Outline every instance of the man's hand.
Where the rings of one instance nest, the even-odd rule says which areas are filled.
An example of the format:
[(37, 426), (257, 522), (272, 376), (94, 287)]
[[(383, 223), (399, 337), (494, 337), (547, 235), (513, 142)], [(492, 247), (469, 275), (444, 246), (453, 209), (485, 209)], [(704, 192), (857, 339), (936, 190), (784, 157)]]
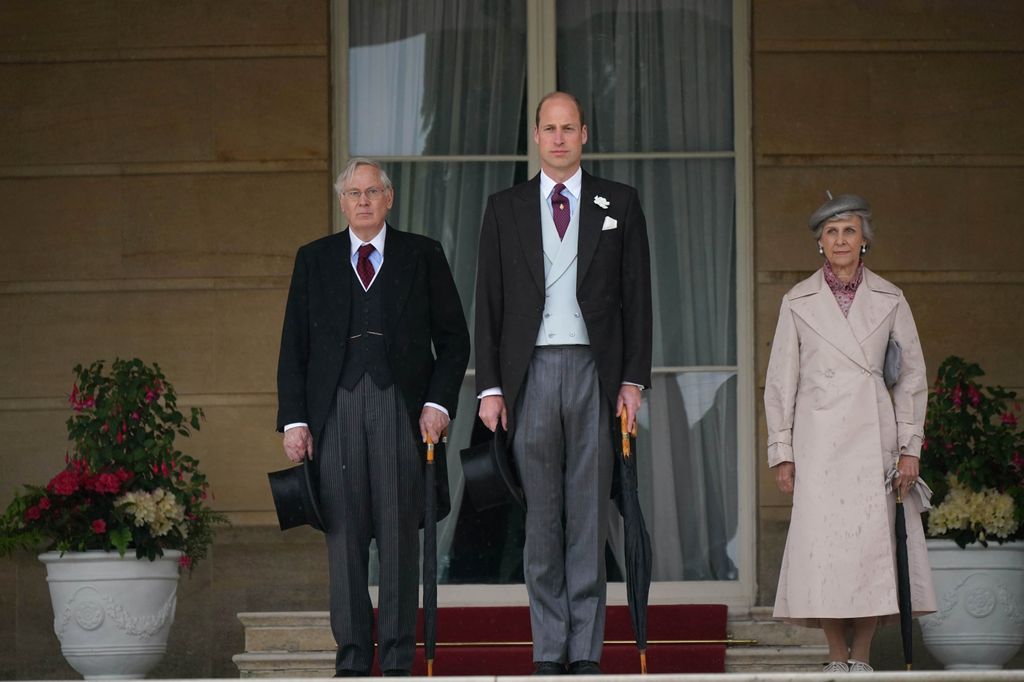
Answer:
[(448, 426), (450, 422), (449, 417), (445, 413), (430, 406), (424, 406), (419, 420), (419, 425), (423, 442), (439, 443), (442, 434)]
[(627, 429), (631, 434), (634, 430), (636, 415), (640, 409), (642, 400), (641, 395), (641, 391), (638, 386), (627, 384), (623, 384), (620, 388), (617, 400), (615, 416), (619, 418), (624, 408), (626, 410), (627, 420)]
[(296, 463), (302, 462), (303, 457), (308, 456), (311, 461), (313, 457), (313, 439), (307, 426), (298, 426), (289, 429), (284, 433), (283, 442), (284, 451), (289, 460)]
[(493, 395), (482, 398), (480, 405), (478, 416), (487, 428), (493, 432), (495, 431), (500, 420), (502, 428), (507, 431), (507, 424), (508, 418), (504, 398), (500, 395)]
[(919, 476), (919, 458), (908, 455), (901, 455), (899, 458), (897, 468), (900, 474), (897, 480), (897, 484), (902, 497), (906, 496), (917, 481)]
[(795, 463), (791, 461), (786, 461), (778, 464), (774, 468), (777, 486), (781, 492), (788, 494), (793, 494), (795, 478)]

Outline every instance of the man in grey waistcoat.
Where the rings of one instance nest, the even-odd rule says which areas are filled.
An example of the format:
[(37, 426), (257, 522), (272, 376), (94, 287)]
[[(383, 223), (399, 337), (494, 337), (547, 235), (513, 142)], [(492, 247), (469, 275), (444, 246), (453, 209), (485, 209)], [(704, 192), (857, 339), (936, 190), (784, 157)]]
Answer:
[(437, 442), (454, 414), (470, 351), (468, 331), (459, 296), (440, 243), (426, 237), (398, 230), (384, 222), (395, 198), (390, 179), (376, 161), (355, 157), (340, 174), (334, 186), (349, 228), (301, 247), (297, 253), (285, 313), (278, 370), (278, 430), (284, 432), (284, 452), (293, 462), (312, 457), (318, 473), (320, 506), (326, 529), (330, 578), (331, 627), (338, 646), (335, 676), (369, 676), (374, 657), (373, 610), (367, 587), (370, 538), (376, 539), (380, 566), (377, 630), (379, 665), (386, 676), (409, 676), (414, 656), (419, 574), (418, 527), (424, 513), (424, 494), (448, 495), (443, 467), (438, 491), (424, 491), (425, 440)]
[(541, 172), (531, 180), (489, 197), (480, 236), (475, 319), (476, 383), (480, 399), (479, 416), (488, 429), (507, 428), (527, 503), (524, 573), (529, 594), (535, 674), (600, 674), (606, 598), (605, 547), (613, 466), (612, 419), (624, 410), (631, 429), (641, 404), (641, 391), (650, 384), (652, 347), (650, 260), (645, 218), (635, 188), (592, 176), (581, 169), (580, 158), (588, 136), (582, 108), (572, 95), (556, 91), (542, 98), (536, 110), (534, 137), (541, 158)]

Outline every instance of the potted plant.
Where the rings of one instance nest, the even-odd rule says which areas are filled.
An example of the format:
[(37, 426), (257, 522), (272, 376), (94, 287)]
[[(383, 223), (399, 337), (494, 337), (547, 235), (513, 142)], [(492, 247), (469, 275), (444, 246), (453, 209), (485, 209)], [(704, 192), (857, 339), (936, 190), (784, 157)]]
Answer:
[(1024, 460), (1024, 435), (1019, 424), (1021, 407), (1014, 392), (1001, 387), (983, 386), (977, 380), (985, 374), (978, 365), (952, 355), (943, 362), (929, 397), (920, 473), (933, 489), (932, 507), (925, 525), (939, 611), (920, 620), (925, 644), (948, 669), (999, 668), (1024, 644), (1024, 542)]
[(177, 449), (175, 440), (199, 429), (204, 411), (194, 406), (185, 414), (178, 408), (176, 392), (157, 364), (148, 365), (137, 359), (115, 360), (108, 370), (102, 361), (74, 368), (75, 378), (68, 400), (73, 413), (66, 423), (71, 446), (62, 469), (44, 486), (27, 485), (15, 497), (0, 520), (0, 555), (19, 549), (50, 549), (39, 556), (46, 565), (54, 613), (54, 626), (67, 662), (86, 677), (143, 676), (162, 658), (175, 607), (179, 568), (191, 569), (205, 556), (212, 541), (214, 526), (226, 520), (208, 506), (208, 484), (195, 459)]

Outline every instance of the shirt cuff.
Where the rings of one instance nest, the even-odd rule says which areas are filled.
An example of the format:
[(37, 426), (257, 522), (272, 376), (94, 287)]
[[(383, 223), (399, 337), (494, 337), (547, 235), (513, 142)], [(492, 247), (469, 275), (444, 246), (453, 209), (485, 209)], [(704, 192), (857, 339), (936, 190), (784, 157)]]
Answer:
[(638, 388), (641, 392), (645, 390), (646, 387), (642, 384), (627, 381), (623, 381), (621, 385), (626, 386), (626, 385), (630, 386), (634, 386)]
[(443, 413), (446, 417), (450, 417), (448, 410), (442, 406), (436, 403), (430, 402), (425, 402), (423, 407), (430, 407), (435, 409)]
[(284, 426), (283, 431), (286, 432), (292, 428), (301, 427), (308, 427), (308, 423), (297, 422), (295, 423), (291, 423)]
[(492, 387), (481, 392), (477, 397), (479, 400), (485, 397), (494, 396), (503, 396), (503, 390), (499, 387)]

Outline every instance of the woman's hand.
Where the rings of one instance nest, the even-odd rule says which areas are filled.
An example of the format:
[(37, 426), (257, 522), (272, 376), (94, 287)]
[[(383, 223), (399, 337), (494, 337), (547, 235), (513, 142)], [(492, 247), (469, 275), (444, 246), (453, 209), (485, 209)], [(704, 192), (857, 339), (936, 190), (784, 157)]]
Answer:
[(795, 466), (794, 462), (789, 461), (782, 462), (774, 467), (777, 486), (781, 492), (788, 494), (793, 494), (795, 477)]
[(904, 454), (899, 457), (897, 468), (900, 474), (897, 480), (897, 486), (900, 492), (901, 496), (906, 496), (917, 481), (919, 476), (919, 458)]

